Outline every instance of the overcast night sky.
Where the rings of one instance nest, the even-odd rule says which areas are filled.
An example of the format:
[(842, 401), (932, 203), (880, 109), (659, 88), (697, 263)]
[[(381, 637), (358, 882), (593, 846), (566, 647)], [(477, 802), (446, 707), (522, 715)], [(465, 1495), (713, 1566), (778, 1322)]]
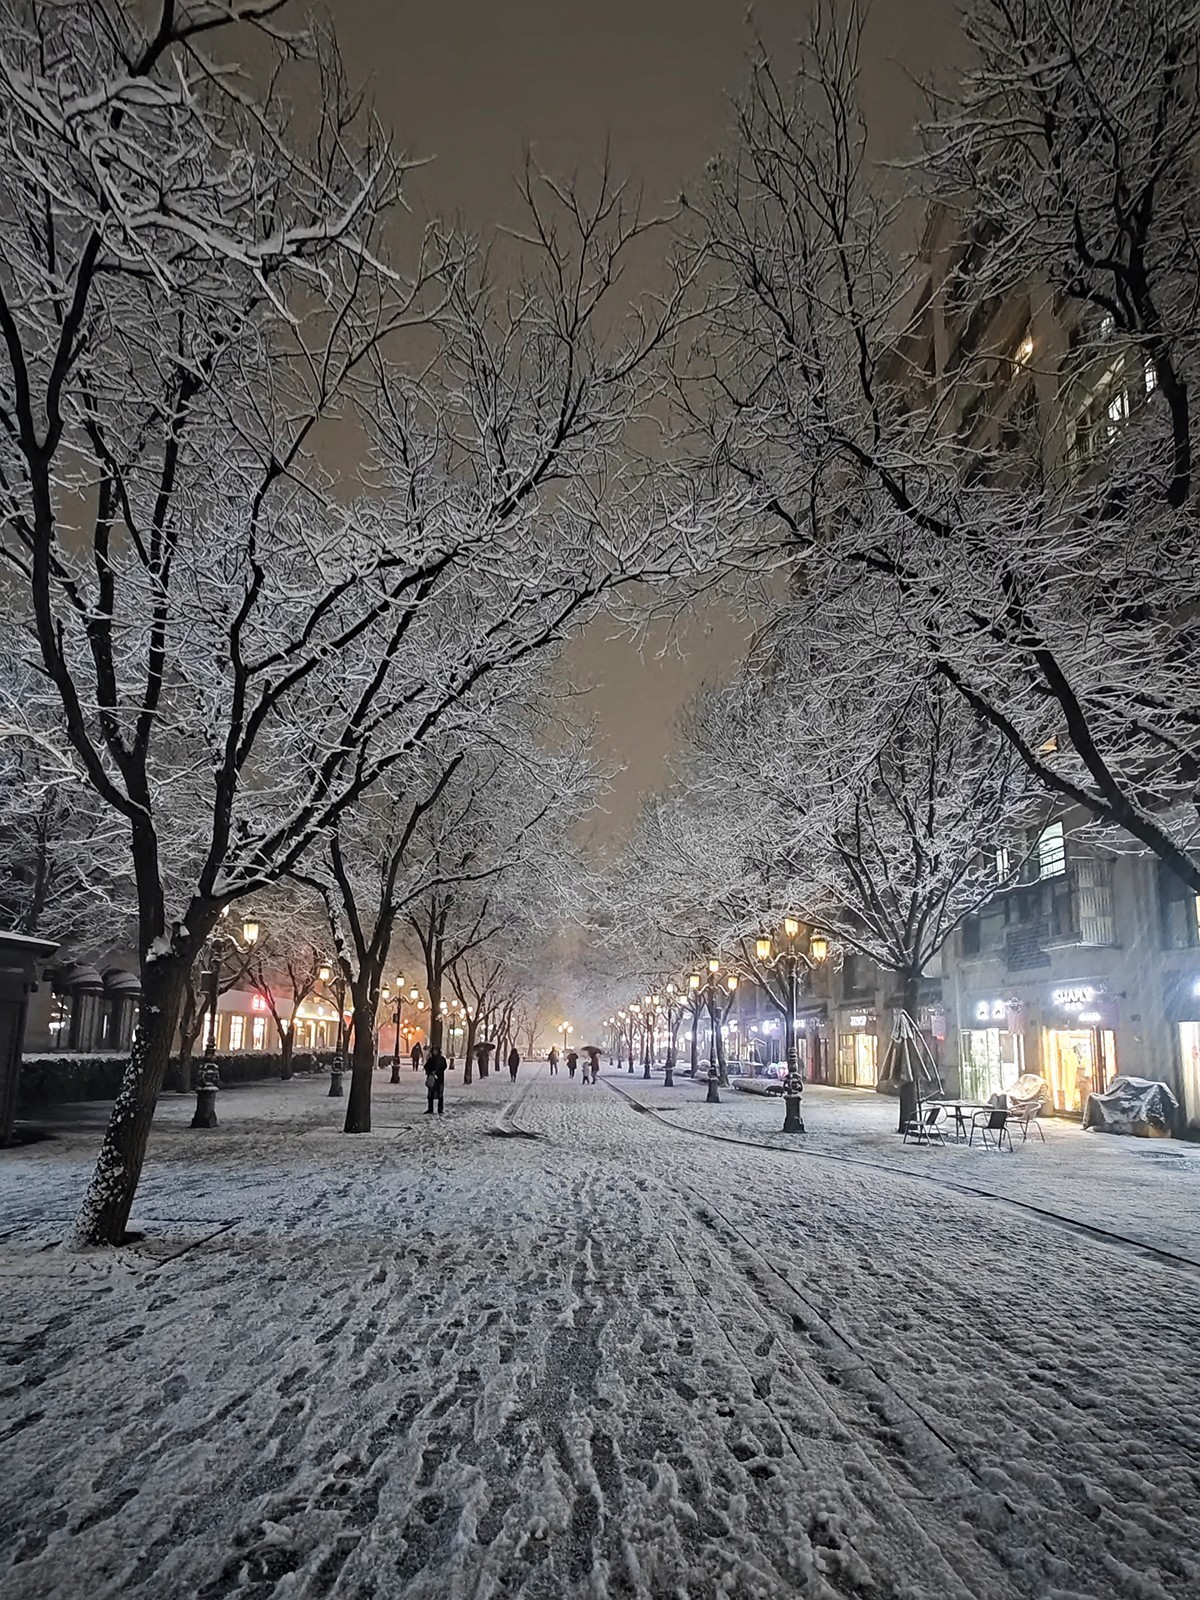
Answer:
[[(594, 162), (610, 141), (615, 167), (642, 185), (649, 206), (666, 203), (697, 175), (724, 137), (730, 116), (726, 97), (740, 87), (751, 38), (739, 0), (443, 0), (437, 4), (406, 4), (399, 0), (333, 0), (331, 7), (352, 73), (366, 83), (404, 148), (432, 162), (415, 177), (413, 198), (420, 212), (458, 215), (482, 231), (513, 220), (518, 205), (512, 180), (530, 143), (543, 164), (559, 170)], [(693, 629), (686, 660), (644, 661), (598, 626), (573, 651), (576, 674), (588, 686), (607, 750), (629, 768), (612, 797), (610, 828), (625, 829), (642, 794), (660, 785), (674, 716), (698, 684), (723, 672), (737, 653), (739, 630), (710, 616)], [(875, 0), (868, 24), (863, 87), (877, 153), (883, 159), (903, 152), (921, 100), (914, 82), (957, 58), (959, 34), (954, 0)], [(772, 47), (783, 48), (798, 30), (807, 8), (793, 0), (765, 0), (753, 8), (758, 27)]]

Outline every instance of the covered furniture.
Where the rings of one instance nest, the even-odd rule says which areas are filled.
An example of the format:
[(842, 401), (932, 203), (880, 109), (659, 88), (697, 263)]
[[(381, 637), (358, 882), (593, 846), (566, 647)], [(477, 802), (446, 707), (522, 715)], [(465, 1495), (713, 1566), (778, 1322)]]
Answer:
[(1086, 1129), (1144, 1137), (1168, 1137), (1179, 1110), (1177, 1098), (1165, 1083), (1138, 1077), (1117, 1076), (1106, 1092), (1089, 1094), (1084, 1111), (1082, 1126)]

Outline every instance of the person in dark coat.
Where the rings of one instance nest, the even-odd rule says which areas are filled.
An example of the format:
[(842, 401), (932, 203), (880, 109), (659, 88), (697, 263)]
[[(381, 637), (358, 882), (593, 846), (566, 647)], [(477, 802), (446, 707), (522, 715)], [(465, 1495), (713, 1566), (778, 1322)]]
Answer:
[(566, 1064), (569, 1076), (573, 1081), (578, 1063), (578, 1057), (577, 1052), (573, 1049), (568, 1049), (566, 1056)]
[(521, 1058), (516, 1046), (514, 1045), (510, 1050), (507, 1059), (507, 1063), (510, 1074), (511, 1081), (515, 1083), (517, 1076)]
[(412, 1069), (414, 1072), (420, 1070), (421, 1064), (423, 1057), (423, 1049), (419, 1040), (413, 1044), (411, 1053)]
[(443, 1115), (444, 1083), (447, 1066), (446, 1059), (439, 1049), (432, 1049), (425, 1062), (425, 1080), (427, 1088), (427, 1105), (426, 1114), (433, 1114), (435, 1106), (438, 1114)]
[(588, 1058), (588, 1065), (584, 1068), (585, 1078), (590, 1069), (590, 1080), (593, 1085), (597, 1082), (600, 1068), (600, 1050), (595, 1047), (586, 1047), (585, 1052)]
[(548, 1054), (548, 1059), (551, 1075), (556, 1075), (558, 1071), (559, 1053), (556, 1047), (552, 1046)]

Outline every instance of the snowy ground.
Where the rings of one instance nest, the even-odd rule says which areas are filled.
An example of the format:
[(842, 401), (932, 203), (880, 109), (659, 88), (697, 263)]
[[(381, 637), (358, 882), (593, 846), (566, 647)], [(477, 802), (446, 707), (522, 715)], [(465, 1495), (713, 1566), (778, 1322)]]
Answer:
[(590, 1597), (854, 1596), (1143, 1600), (1200, 1594), (1199, 1166), (1192, 1148), (1101, 1141), (1063, 1126), (1013, 1157), (897, 1148), (892, 1102), (834, 1091), (810, 1091), (805, 1152), (772, 1148), (783, 1109), (735, 1095), (710, 1108), (690, 1083), (672, 1092), (615, 1073), (594, 1089), (522, 1069), (521, 1082), (449, 1087), (446, 1118), (424, 1118), (414, 1074), (395, 1089), (377, 1076), (376, 1133), (348, 1139), (337, 1131), (344, 1108), (309, 1079), (224, 1093), (218, 1131), (191, 1133), (189, 1100), (164, 1100), (134, 1223), (148, 1239), (111, 1257), (68, 1257), (54, 1246), (80, 1195), (99, 1132), (98, 1110), (77, 1107), (55, 1141), (0, 1154), (0, 1461), (0, 1600), (70, 1597)]

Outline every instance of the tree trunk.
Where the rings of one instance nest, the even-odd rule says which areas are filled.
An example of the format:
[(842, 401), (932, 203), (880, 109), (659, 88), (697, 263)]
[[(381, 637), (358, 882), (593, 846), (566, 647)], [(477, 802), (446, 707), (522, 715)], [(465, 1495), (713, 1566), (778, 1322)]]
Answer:
[[(903, 1133), (906, 1124), (918, 1117), (920, 1060), (916, 1054), (911, 1054), (909, 1063), (911, 1070), (911, 1081), (900, 1085), (899, 1098), (899, 1116), (898, 1131)], [(903, 1008), (917, 1027), (921, 974), (910, 972), (903, 974), (902, 1001)]]
[(294, 1022), (290, 1024), (279, 1024), (281, 1058), (280, 1077), (282, 1081), (289, 1081), (293, 1076), (293, 1064), (295, 1033)]
[(475, 1045), (477, 1032), (477, 1019), (468, 1012), (467, 1025), (464, 1046), (464, 1086), (473, 1083)]
[(718, 1021), (715, 1025), (715, 1049), (719, 1083), (723, 1086), (728, 1085), (728, 1077), (727, 1060), (722, 1025)]
[(344, 1127), (345, 1134), (371, 1132), (371, 1099), (375, 1059), (374, 1017), (376, 1008), (365, 1001), (366, 997), (354, 996), (353, 1035), (351, 1055), (351, 1081)]
[(693, 1009), (691, 1019), (690, 1042), (690, 1075), (695, 1079), (698, 1069), (698, 1039), (699, 1013)]
[(167, 1070), (193, 957), (174, 955), (143, 963), (141, 1007), (130, 1056), (110, 1117), (97, 1163), (74, 1228), (73, 1240), (79, 1246), (118, 1245), (124, 1238), (140, 1178), (156, 1103)]

